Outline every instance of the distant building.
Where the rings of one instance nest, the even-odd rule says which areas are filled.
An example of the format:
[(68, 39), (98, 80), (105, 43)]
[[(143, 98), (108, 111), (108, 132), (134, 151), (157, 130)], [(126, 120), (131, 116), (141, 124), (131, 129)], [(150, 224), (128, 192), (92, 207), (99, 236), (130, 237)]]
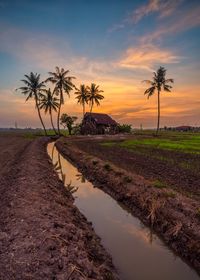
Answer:
[(81, 126), (81, 134), (114, 134), (118, 132), (117, 122), (110, 117), (110, 116), (106, 114), (96, 113), (89, 113), (87, 112), (84, 116)]
[(189, 131), (193, 130), (193, 127), (189, 126), (181, 126), (174, 128), (178, 131), (181, 131), (186, 132), (184, 131)]

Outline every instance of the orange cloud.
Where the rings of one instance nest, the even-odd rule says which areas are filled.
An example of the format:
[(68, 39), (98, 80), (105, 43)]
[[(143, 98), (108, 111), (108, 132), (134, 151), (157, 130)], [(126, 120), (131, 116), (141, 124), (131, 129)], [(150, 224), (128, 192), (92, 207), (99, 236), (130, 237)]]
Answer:
[(153, 67), (155, 63), (164, 63), (168, 64), (173, 63), (177, 63), (180, 61), (180, 57), (169, 50), (160, 49), (157, 47), (151, 44), (147, 45), (140, 45), (136, 47), (127, 49), (123, 57), (119, 62), (120, 67), (133, 68), (140, 68), (148, 70), (153, 71)]

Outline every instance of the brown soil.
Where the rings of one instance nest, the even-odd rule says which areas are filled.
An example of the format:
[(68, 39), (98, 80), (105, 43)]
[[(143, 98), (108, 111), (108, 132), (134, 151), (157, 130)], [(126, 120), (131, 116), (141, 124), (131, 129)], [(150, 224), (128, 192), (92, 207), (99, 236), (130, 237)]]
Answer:
[[(74, 143), (82, 150), (90, 154), (98, 157), (103, 160), (107, 160), (128, 171), (136, 173), (142, 176), (146, 179), (153, 180), (157, 179), (163, 181), (168, 185), (176, 190), (180, 191), (184, 194), (194, 198), (200, 201), (200, 156), (193, 154), (187, 154), (181, 153), (174, 151), (167, 151), (159, 149), (150, 149), (150, 147), (145, 155), (145, 151), (133, 150), (129, 150), (118, 146), (114, 146), (106, 147), (101, 145), (102, 141), (95, 140), (95, 141), (91, 138), (86, 141), (83, 139), (75, 139)], [(183, 162), (183, 160), (185, 164), (191, 165), (191, 169), (182, 168), (179, 163)], [(158, 158), (164, 158), (169, 160), (161, 160)]]
[(73, 204), (73, 198), (64, 188), (56, 173), (53, 170), (51, 162), (46, 152), (47, 138), (42, 138), (32, 141), (19, 136), (0, 136), (0, 193), (1, 197), (0, 212), (0, 280), (48, 279), (118, 279), (113, 267), (111, 259), (102, 246), (99, 239), (94, 232), (91, 225)]
[[(56, 146), (62, 154), (73, 162), (85, 176), (97, 186), (101, 188), (130, 209), (134, 215), (136, 215), (146, 224), (151, 226), (173, 250), (176, 253), (180, 255), (183, 259), (189, 263), (200, 273), (200, 216), (198, 210), (200, 205), (198, 201), (189, 198), (171, 189), (159, 189), (153, 186), (151, 182), (136, 174), (123, 169), (116, 165), (84, 152), (77, 147), (76, 141), (70, 141), (65, 139), (61, 139), (56, 142)], [(87, 140), (85, 144), (87, 147)], [(118, 162), (121, 161), (119, 157)]]

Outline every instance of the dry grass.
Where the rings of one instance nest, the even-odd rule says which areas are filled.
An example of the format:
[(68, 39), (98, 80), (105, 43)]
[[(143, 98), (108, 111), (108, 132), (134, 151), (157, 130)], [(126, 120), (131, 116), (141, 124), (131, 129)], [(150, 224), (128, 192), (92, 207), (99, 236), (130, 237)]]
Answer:
[(164, 206), (165, 202), (163, 200), (159, 199), (157, 199), (153, 198), (150, 202), (149, 207), (149, 216), (148, 214), (147, 218), (150, 219), (151, 226), (153, 226), (155, 221), (156, 221), (157, 215), (159, 210)]
[(176, 224), (169, 229), (168, 232), (169, 235), (174, 237), (178, 237), (177, 236), (182, 228), (183, 224), (179, 221), (177, 222), (176, 223)]

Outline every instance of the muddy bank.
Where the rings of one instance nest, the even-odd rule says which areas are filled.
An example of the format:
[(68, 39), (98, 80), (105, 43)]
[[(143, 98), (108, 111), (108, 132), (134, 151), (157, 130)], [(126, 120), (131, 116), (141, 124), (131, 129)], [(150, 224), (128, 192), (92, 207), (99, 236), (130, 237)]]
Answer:
[(174, 251), (176, 253), (180, 255), (183, 259), (189, 263), (200, 273), (200, 219), (198, 211), (199, 207), (199, 203), (180, 194), (170, 189), (159, 189), (152, 186), (150, 182), (146, 180), (142, 177), (119, 168), (111, 163), (103, 161), (80, 150), (70, 142), (66, 142), (63, 138), (56, 142), (57, 148), (62, 154), (73, 162), (85, 176), (97, 186), (103, 189), (113, 197), (125, 205), (146, 224), (151, 225), (152, 227)]
[(9, 166), (8, 173), (4, 170), (3, 179), (1, 182), (0, 189), (3, 190), (1, 197), (0, 214), (0, 279), (4, 280), (11, 279), (84, 279), (118, 279), (113, 267), (111, 259), (102, 246), (99, 239), (94, 232), (91, 225), (73, 204), (73, 198), (64, 188), (62, 183), (54, 171), (50, 160), (46, 151), (47, 138), (41, 138), (28, 143), (15, 158)]

